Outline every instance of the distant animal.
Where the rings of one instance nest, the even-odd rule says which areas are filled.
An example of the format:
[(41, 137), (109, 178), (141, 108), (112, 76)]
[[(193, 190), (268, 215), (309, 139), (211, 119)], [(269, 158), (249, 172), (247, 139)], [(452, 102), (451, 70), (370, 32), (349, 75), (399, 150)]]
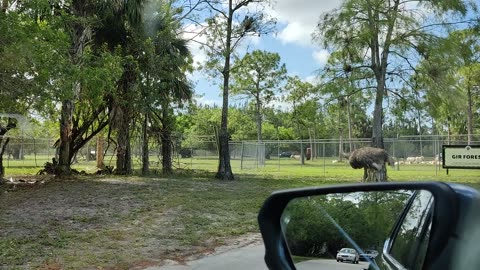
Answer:
[(424, 157), (422, 156), (414, 156), (416, 157), (410, 156), (412, 157), (407, 157), (406, 162), (406, 164), (422, 164), (420, 163), (424, 162)]
[(364, 147), (353, 151), (349, 157), (349, 162), (352, 168), (356, 169), (365, 168), (374, 168), (380, 170), (383, 165), (387, 163), (392, 166), (394, 166), (394, 161), (388, 154), (384, 149), (378, 148), (368, 147)]
[(352, 168), (357, 169), (364, 168), (364, 174), (363, 181), (387, 181), (386, 170), (385, 164), (387, 163), (393, 167), (395, 162), (388, 154), (384, 149), (371, 147), (365, 147), (354, 150), (349, 157), (349, 162)]
[(407, 157), (406, 160), (406, 164), (411, 164), (416, 162), (416, 157)]
[(419, 156), (415, 157), (415, 162), (418, 164), (423, 162), (424, 161), (424, 157), (422, 156)]
[(291, 157), (289, 158), (298, 160), (302, 157), (300, 155), (291, 155)]

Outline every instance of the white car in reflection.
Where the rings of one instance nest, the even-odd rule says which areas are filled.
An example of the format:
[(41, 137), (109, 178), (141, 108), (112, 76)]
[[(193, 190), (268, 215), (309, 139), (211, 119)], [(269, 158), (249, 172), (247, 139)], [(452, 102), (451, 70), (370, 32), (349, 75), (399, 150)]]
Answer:
[(379, 254), (378, 251), (374, 250), (365, 250), (365, 252), (360, 254), (360, 258), (358, 258), (362, 261), (370, 261), (375, 259), (378, 255)]
[(358, 264), (359, 260), (359, 256), (358, 252), (354, 249), (350, 248), (343, 248), (337, 253), (336, 258), (337, 262), (340, 262), (349, 261), (353, 263)]

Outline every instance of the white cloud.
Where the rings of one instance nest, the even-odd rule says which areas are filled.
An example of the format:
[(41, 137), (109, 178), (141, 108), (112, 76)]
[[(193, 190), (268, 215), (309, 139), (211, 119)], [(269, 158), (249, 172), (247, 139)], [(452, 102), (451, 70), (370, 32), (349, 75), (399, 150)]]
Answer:
[(311, 43), (311, 34), (314, 30), (314, 26), (306, 26), (298, 22), (291, 22), (279, 33), (277, 37), (284, 43), (296, 43), (305, 46), (309, 46)]
[(222, 102), (221, 98), (215, 99), (210, 99), (203, 96), (195, 96), (194, 98), (197, 103), (199, 104), (211, 106), (221, 106), (222, 104)]
[(312, 75), (308, 76), (304, 79), (305, 81), (310, 83), (314, 85), (318, 83), (319, 81), (318, 76), (316, 75)]
[(188, 44), (193, 57), (194, 62), (196, 67), (203, 64), (207, 61), (207, 56), (205, 52), (201, 47), (201, 43), (206, 43), (206, 37), (200, 33), (204, 30), (205, 26), (199, 25), (190, 24), (185, 26), (183, 33), (183, 38), (190, 40)]
[(324, 66), (327, 62), (330, 55), (328, 51), (323, 49), (321, 50), (317, 50), (312, 53), (312, 55), (315, 60), (320, 66)]
[(271, 16), (278, 18), (279, 22), (288, 25), (279, 33), (278, 37), (282, 42), (289, 43), (296, 43), (302, 45), (311, 45), (311, 35), (317, 25), (320, 15), (340, 6), (343, 1), (341, 0), (320, 1), (304, 0), (277, 0), (271, 10), (268, 10)]

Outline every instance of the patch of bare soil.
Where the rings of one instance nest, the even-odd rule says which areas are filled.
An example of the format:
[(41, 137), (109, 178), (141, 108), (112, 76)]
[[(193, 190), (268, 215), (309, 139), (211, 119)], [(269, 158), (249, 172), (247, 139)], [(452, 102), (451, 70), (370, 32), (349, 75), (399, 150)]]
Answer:
[[(190, 220), (183, 217), (200, 217), (207, 220), (217, 218), (214, 214), (218, 209), (206, 209), (207, 213), (202, 213), (202, 208), (195, 209), (196, 201), (205, 201), (204, 196), (211, 197), (213, 205), (218, 197), (225, 193), (223, 187), (214, 182), (198, 182), (189, 180), (125, 178), (126, 179), (100, 178), (77, 180), (68, 180), (46, 179), (37, 177), (2, 188), (0, 198), (0, 248), (7, 247), (6, 251), (0, 253), (0, 269), (143, 269), (153, 265), (161, 265), (168, 260), (175, 261), (180, 263), (213, 254), (220, 253), (261, 241), (259, 234), (250, 234), (233, 237), (226, 235), (213, 237), (205, 236), (215, 229), (209, 228), (209, 221), (202, 225), (195, 224), (203, 220), (194, 218)], [(223, 217), (224, 213), (230, 213), (232, 209), (226, 209), (217, 215)], [(221, 192), (207, 193), (216, 188)], [(238, 190), (226, 191), (236, 195)]]

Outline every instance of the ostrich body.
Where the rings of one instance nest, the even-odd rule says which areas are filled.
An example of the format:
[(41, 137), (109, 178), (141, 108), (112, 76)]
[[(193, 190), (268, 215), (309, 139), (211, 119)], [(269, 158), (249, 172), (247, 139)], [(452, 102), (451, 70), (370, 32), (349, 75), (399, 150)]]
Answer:
[(394, 167), (394, 162), (393, 160), (384, 149), (369, 147), (365, 147), (354, 150), (349, 156), (349, 162), (352, 168), (357, 169), (364, 168), (364, 173), (363, 182), (378, 182), (387, 181), (386, 168), (387, 163)]

